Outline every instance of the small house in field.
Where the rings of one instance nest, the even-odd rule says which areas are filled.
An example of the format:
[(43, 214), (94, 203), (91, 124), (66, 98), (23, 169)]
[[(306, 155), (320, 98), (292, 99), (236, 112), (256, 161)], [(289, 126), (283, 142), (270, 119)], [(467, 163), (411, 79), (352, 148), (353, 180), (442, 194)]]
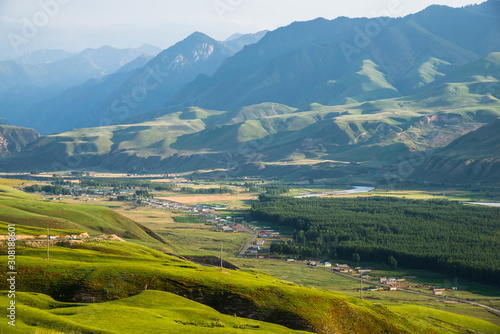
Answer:
[(324, 267), (332, 267), (332, 264), (329, 262), (325, 262), (323, 263)]
[(443, 295), (443, 293), (446, 289), (443, 287), (435, 287), (433, 288), (432, 288), (434, 296), (435, 295)]
[(376, 287), (370, 287), (366, 288), (366, 291), (376, 291), (379, 289)]
[(261, 240), (263, 241), (258, 241), (257, 240), (256, 245), (261, 246), (263, 246), (265, 243), (265, 241)]
[(390, 286), (389, 287), (389, 291), (396, 291), (397, 290), (397, 286), (393, 285), (392, 285)]
[(347, 268), (350, 267), (346, 264), (338, 264), (337, 262), (336, 266), (340, 268)]
[(296, 261), (292, 258), (290, 258), (285, 261), (289, 262), (293, 262)]
[(387, 281), (387, 277), (379, 277), (379, 282), (383, 284)]

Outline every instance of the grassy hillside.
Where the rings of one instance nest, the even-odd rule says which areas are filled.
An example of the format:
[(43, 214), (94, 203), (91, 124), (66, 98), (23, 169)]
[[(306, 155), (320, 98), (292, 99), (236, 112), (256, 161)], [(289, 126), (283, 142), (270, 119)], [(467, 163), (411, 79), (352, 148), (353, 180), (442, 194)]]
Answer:
[[(406, 309), (391, 308), (335, 293), (303, 287), (292, 282), (284, 281), (255, 270), (231, 270), (200, 266), (146, 247), (132, 243), (89, 238), (77, 242), (61, 241), (50, 248), (50, 260), (45, 259), (47, 250), (22, 241), (17, 241), (16, 254), (19, 279), (16, 283), (18, 322), (17, 333), (134, 333), (138, 331), (156, 333), (167, 330), (194, 332), (229, 332), (247, 330), (275, 333), (303, 330), (325, 333), (337, 332), (376, 333), (457, 333), (467, 329), (494, 333), (498, 327), (485, 321), (443, 313), (436, 316), (434, 310), (419, 306), (409, 316)], [(16, 219), (17, 232), (38, 234), (38, 227), (53, 219), (65, 229), (72, 223), (88, 231), (112, 230), (120, 232), (120, 228), (134, 229), (124, 217), (111, 215), (107, 208), (48, 203), (4, 185), (0, 189), (2, 209)], [(6, 269), (0, 268), (0, 290), (7, 290)], [(1, 332), (11, 332), (4, 322), (0, 327)], [(0, 252), (6, 254), (5, 242), (0, 242)], [(149, 243), (148, 237), (138, 234), (137, 238)], [(86, 225), (85, 219), (92, 219), (94, 224)], [(8, 301), (4, 292), (0, 299)], [(11, 221), (2, 216), (1, 221)]]
[[(402, 316), (383, 306), (325, 291), (306, 288), (252, 270), (236, 271), (198, 266), (137, 245), (121, 242), (89, 241), (69, 247), (51, 247), (51, 261), (43, 260), (45, 250), (36, 248), (18, 248), (19, 274), (24, 278), (16, 283), (18, 292), (34, 292), (46, 294), (62, 302), (79, 302), (112, 301), (107, 303), (75, 307), (71, 305), (52, 302), (47, 297), (37, 296), (35, 304), (26, 294), (20, 294), (19, 301), (29, 306), (28, 311), (19, 309), (20, 320), (28, 325), (37, 324), (41, 327), (60, 328), (68, 325), (90, 331), (89, 327), (101, 330), (105, 333), (113, 332), (113, 327), (102, 327), (107, 322), (125, 318), (134, 320), (139, 316), (148, 320), (152, 316), (157, 319), (151, 328), (179, 320), (191, 329), (204, 329), (190, 326), (195, 322), (201, 325), (222, 322), (228, 329), (235, 324), (254, 326), (255, 322), (232, 317), (236, 316), (283, 325), (289, 328), (309, 330), (321, 333), (341, 332), (372, 333), (431, 333), (437, 328), (434, 319), (430, 319), (433, 310), (418, 307), (419, 313)], [(457, 316), (439, 332), (454, 333), (464, 329), (475, 329), (478, 323), (492, 333), (498, 328), (491, 324)], [(198, 306), (182, 298), (151, 290), (155, 290), (172, 293), (206, 305), (230, 317), (223, 316), (205, 306)], [(126, 332), (133, 332), (135, 324), (125, 321), (115, 325)], [(262, 330), (281, 330), (271, 325), (260, 324)], [(134, 315), (130, 306), (137, 310)], [(0, 287), (5, 290), (5, 282)], [(138, 320), (137, 325), (145, 323)]]
[(55, 201), (46, 201), (7, 186), (0, 185), (0, 225), (15, 224), (20, 227), (17, 234), (36, 235), (45, 234), (48, 226), (52, 231), (51, 235), (58, 235), (80, 234), (86, 232), (90, 234), (115, 234), (120, 237), (151, 243), (161, 247), (167, 247), (166, 243), (161, 243), (157, 238), (162, 239), (153, 232), (131, 220), (105, 207), (82, 205), (73, 205)]
[[(59, 302), (44, 294), (32, 293), (17, 293), (17, 307), (23, 310), (19, 314), (15, 328), (9, 327), (4, 321), (0, 326), (0, 333), (44, 333), (110, 333), (179, 333), (183, 332), (196, 333), (240, 333), (246, 330), (251, 330), (256, 333), (299, 333), (281, 326), (222, 314), (211, 308), (170, 293), (151, 290), (145, 290), (133, 296), (116, 301), (94, 304), (71, 303)], [(0, 293), (0, 301), (8, 303), (6, 293)]]

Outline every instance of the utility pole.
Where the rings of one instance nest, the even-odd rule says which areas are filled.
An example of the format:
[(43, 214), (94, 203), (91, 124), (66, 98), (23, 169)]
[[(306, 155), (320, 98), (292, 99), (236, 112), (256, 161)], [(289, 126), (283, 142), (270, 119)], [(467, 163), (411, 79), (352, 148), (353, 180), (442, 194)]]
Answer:
[(364, 274), (360, 273), (360, 299), (363, 299), (362, 292), (362, 285), (363, 275)]
[(49, 229), (47, 226), (47, 259), (51, 258), (49, 256), (49, 244), (50, 238)]

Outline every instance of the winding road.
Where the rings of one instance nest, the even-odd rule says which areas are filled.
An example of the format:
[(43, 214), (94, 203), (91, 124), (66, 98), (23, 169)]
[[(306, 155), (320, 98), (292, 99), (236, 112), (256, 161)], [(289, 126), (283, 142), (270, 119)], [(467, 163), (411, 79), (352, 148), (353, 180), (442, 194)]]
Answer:
[[(399, 288), (398, 286), (398, 290), (410, 293), (441, 299), (449, 301), (454, 301), (484, 308), (494, 313), (500, 317), (500, 310), (478, 303), (471, 301), (461, 299), (452, 297), (445, 296), (433, 295), (426, 293), (418, 291), (414, 291), (409, 289)], [(357, 280), (358, 280), (359, 282), (360, 278), (350, 275), (334, 271), (329, 269), (323, 268), (316, 268), (323, 270), (331, 272), (338, 275)], [(367, 284), (381, 286), (387, 288), (387, 285), (380, 283), (364, 280)]]
[(246, 227), (240, 224), (239, 225), (239, 226), (252, 236), (246, 243), (243, 247), (238, 256), (238, 257), (242, 257), (247, 250), (251, 243), (255, 240), (257, 236), (254, 232), (250, 230)]

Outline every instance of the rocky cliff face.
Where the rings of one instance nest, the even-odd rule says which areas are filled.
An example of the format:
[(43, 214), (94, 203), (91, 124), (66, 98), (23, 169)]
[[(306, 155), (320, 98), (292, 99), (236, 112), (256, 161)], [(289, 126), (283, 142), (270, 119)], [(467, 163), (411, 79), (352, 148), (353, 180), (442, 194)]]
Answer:
[(35, 141), (40, 137), (39, 133), (32, 129), (4, 125), (0, 125), (0, 156), (8, 156), (21, 151), (25, 146)]

